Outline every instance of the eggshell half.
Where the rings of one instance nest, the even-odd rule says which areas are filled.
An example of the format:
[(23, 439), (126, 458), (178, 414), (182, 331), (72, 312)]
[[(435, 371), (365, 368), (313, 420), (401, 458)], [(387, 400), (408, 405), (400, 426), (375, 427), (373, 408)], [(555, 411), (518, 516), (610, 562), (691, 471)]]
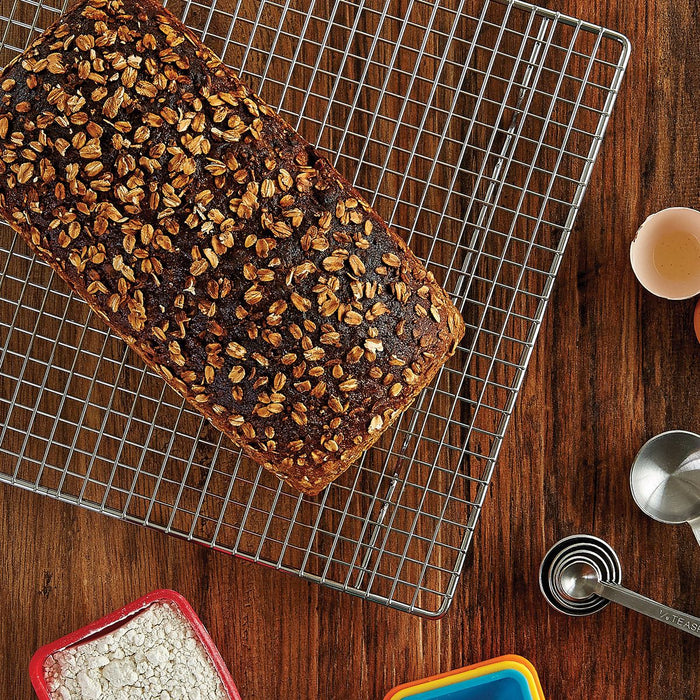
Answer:
[[(649, 291), (657, 296), (672, 300), (687, 299), (700, 293), (700, 211), (688, 208), (677, 207), (662, 210), (648, 217), (639, 229), (630, 247), (630, 259), (634, 273), (641, 284)], [(678, 253), (678, 260), (674, 261), (682, 271), (682, 274), (670, 276), (663, 274), (658, 263), (658, 254), (661, 249), (667, 257)]]

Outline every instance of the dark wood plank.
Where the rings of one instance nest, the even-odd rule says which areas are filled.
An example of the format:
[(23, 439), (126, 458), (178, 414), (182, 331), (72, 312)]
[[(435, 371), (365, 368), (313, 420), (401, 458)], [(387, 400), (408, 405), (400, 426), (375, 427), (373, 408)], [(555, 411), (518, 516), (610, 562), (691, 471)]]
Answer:
[(586, 531), (608, 539), (621, 556), (627, 585), (678, 607), (698, 614), (699, 552), (688, 528), (659, 525), (644, 517), (633, 504), (627, 484), (628, 468), (638, 447), (650, 436), (667, 428), (699, 429), (700, 413), (697, 385), (700, 348), (691, 335), (692, 302), (669, 303), (652, 298), (637, 286), (628, 264), (628, 246), (637, 224), (656, 209), (673, 205), (699, 206), (697, 166), (700, 161), (697, 97), (700, 92), (700, 55), (692, 33), (699, 11), (697, 0), (652, 0), (642, 3), (559, 0), (549, 6), (624, 31), (635, 45), (629, 72), (552, 298), (454, 605), (441, 621), (426, 621), (374, 605), (184, 542), (2, 485), (0, 495), (0, 696), (20, 699), (32, 697), (26, 666), (35, 648), (155, 588), (174, 587), (190, 600), (212, 633), (245, 699), (271, 700), (284, 697), (339, 699), (380, 697), (395, 684), (504, 653), (517, 652), (529, 657), (538, 668), (548, 699), (621, 698), (684, 700), (700, 696), (700, 681), (696, 669), (700, 642), (615, 606), (591, 618), (569, 619), (550, 610), (537, 589), (537, 570), (545, 550), (561, 536)]

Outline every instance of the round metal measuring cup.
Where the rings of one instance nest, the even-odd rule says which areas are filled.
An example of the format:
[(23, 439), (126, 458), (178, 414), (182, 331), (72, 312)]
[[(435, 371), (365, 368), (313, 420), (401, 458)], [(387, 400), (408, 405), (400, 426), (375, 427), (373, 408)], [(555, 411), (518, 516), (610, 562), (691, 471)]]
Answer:
[(642, 511), (652, 518), (663, 523), (676, 524), (688, 521), (700, 545), (700, 435), (688, 431), (674, 430), (662, 433), (650, 439), (640, 450), (633, 462), (630, 474), (630, 485), (633, 498)]
[(543, 558), (539, 573), (540, 588), (549, 604), (557, 610), (571, 616), (583, 616), (599, 611), (610, 602), (615, 602), (694, 636), (700, 637), (700, 619), (656, 602), (620, 585), (621, 569), (618, 557), (609, 544), (596, 537), (588, 535), (576, 535), (565, 538), (554, 545)]
[(621, 565), (615, 552), (605, 541), (590, 535), (573, 535), (562, 539), (549, 550), (542, 561), (539, 572), (539, 580), (541, 591), (552, 607), (565, 614), (572, 616), (585, 616), (601, 610), (608, 605), (609, 601), (596, 594), (585, 599), (577, 600), (567, 596), (561, 586), (561, 573), (570, 565), (585, 562), (589, 563), (603, 580), (621, 583)]

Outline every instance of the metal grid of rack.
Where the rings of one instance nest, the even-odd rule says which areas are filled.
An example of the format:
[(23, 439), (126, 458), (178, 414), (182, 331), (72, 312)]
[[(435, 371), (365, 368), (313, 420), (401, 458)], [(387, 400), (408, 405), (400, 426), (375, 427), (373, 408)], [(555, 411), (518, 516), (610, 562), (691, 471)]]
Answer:
[[(0, 233), (0, 481), (196, 541), (400, 609), (434, 617), (444, 612), (452, 600), (475, 526), (571, 228), (590, 177), (628, 58), (629, 44), (620, 34), (521, 2), (440, 0), (303, 0), (168, 0), (165, 4), (290, 121), (307, 139), (325, 151), (426, 263), (462, 310), (468, 329), (458, 351), (394, 429), (354, 467), (316, 498), (303, 497), (248, 461), (129, 352), (6, 226)], [(4, 65), (65, 10), (65, 0), (10, 0), (0, 8), (0, 64)]]

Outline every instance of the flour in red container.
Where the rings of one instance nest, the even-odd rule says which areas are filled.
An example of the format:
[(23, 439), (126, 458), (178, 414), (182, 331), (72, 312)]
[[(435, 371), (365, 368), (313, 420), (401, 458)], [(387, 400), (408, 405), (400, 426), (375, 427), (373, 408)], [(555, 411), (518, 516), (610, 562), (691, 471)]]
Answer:
[(93, 640), (56, 652), (47, 658), (43, 666), (51, 700), (228, 700), (228, 696), (213, 663), (188, 622), (177, 609), (166, 603), (154, 603), (112, 632)]

